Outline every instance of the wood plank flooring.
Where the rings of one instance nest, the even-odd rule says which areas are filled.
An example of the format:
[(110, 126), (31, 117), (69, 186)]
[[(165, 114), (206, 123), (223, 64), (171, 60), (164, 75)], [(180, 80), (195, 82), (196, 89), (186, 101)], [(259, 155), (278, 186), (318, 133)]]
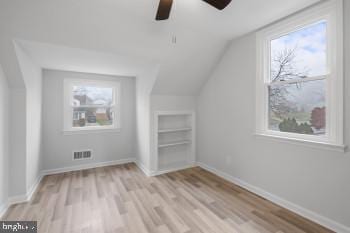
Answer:
[(37, 192), (29, 203), (20, 204), (12, 206), (6, 214), (3, 220), (38, 220), (39, 233), (44, 233), (48, 232), (53, 233), (59, 232), (66, 233), (88, 232), (95, 233), (103, 232), (110, 233), (241, 233), (266, 233), (270, 232), (279, 233), (327, 233), (332, 231), (326, 229), (214, 175), (200, 168), (194, 168), (155, 177), (147, 177), (139, 170), (135, 164), (127, 164), (47, 176), (42, 181)]

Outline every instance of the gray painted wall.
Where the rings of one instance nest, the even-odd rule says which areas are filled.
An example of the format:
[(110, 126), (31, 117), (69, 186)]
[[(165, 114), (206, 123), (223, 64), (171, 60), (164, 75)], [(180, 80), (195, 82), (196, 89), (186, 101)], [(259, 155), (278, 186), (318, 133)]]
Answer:
[[(94, 74), (48, 70), (44, 70), (43, 73), (43, 158), (44, 162), (43, 166), (43, 170), (47, 170), (104, 162), (133, 158), (136, 156), (136, 137), (135, 88), (135, 79), (128, 77), (118, 77)], [(63, 135), (63, 80), (67, 78), (113, 80), (121, 82), (121, 132), (92, 133), (79, 135)], [(91, 149), (95, 152), (92, 160), (79, 161), (72, 161), (72, 151), (79, 149)]]
[(27, 108), (26, 117), (26, 166), (26, 187), (27, 193), (31, 191), (37, 183), (40, 176), (41, 167), (42, 147), (42, 72), (40, 67), (34, 63), (25, 51), (21, 47), (16, 44), (16, 52), (19, 63), (26, 88), (26, 110)]
[(26, 195), (27, 190), (26, 189), (27, 168), (26, 145), (26, 133), (27, 129), (26, 118), (27, 111), (26, 110), (26, 88), (11, 88), (10, 93), (10, 117), (10, 129), (9, 133), (10, 143), (10, 157), (9, 161), (10, 165), (9, 174), (10, 189), (9, 192), (10, 197), (13, 197)]
[(9, 113), (9, 90), (7, 81), (0, 65), (0, 214), (4, 209), (7, 202), (9, 192), (8, 187), (8, 182), (9, 148), (8, 133), (9, 117), (8, 119)]
[(159, 71), (159, 67), (157, 66), (150, 69), (145, 70), (138, 75), (136, 82), (136, 115), (137, 147), (136, 159), (140, 167), (147, 172), (150, 168), (150, 152), (151, 154), (150, 145), (151, 136), (150, 129), (150, 99), (151, 91)]
[(183, 96), (163, 95), (152, 95), (151, 98), (151, 110), (153, 114), (156, 111), (176, 111), (191, 110), (195, 110), (196, 106), (196, 96)]
[[(233, 41), (230, 47), (210, 79), (204, 87), (198, 99), (198, 130), (197, 157), (199, 161), (284, 199), (336, 221), (350, 227), (350, 184), (349, 180), (350, 174), (350, 152), (342, 153), (302, 146), (292, 145), (255, 137), (255, 108), (256, 48), (255, 34), (253, 33)], [(350, 145), (350, 50), (349, 46), (350, 36), (350, 1), (345, 1), (345, 25), (346, 35), (344, 40), (346, 48), (345, 103), (345, 144)]]

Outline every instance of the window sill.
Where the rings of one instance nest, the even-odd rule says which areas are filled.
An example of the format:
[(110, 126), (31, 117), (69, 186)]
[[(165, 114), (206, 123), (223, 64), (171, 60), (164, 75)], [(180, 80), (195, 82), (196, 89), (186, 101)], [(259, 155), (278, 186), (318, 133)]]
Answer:
[(275, 141), (280, 142), (289, 143), (289, 144), (305, 146), (314, 148), (319, 149), (324, 149), (343, 153), (347, 151), (347, 147), (346, 145), (336, 144), (331, 143), (314, 141), (296, 138), (288, 138), (280, 136), (273, 135), (261, 133), (255, 133), (255, 136), (261, 138)]
[(72, 135), (83, 135), (92, 134), (109, 133), (118, 133), (122, 130), (119, 128), (105, 128), (103, 129), (79, 129), (65, 130), (63, 131), (63, 135), (67, 136)]

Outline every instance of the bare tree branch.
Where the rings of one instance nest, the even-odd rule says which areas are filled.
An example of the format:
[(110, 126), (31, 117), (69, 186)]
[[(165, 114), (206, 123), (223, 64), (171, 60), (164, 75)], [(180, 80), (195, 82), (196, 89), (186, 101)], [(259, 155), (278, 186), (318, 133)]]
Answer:
[(299, 78), (303, 78), (307, 77), (307, 73), (308, 73), (306, 70), (300, 71), (297, 70), (295, 58), (296, 60), (296, 53), (298, 49), (298, 46), (295, 46), (293, 49), (287, 48), (277, 54), (275, 54), (272, 60), (273, 63), (271, 69), (272, 82), (289, 80), (292, 79)]
[[(299, 71), (296, 65), (296, 53), (298, 49), (297, 44), (293, 49), (287, 48), (274, 55), (272, 59), (271, 74), (272, 79), (271, 82), (276, 82), (289, 80), (294, 79), (301, 79), (307, 77), (307, 70)], [(288, 91), (286, 87), (282, 86), (276, 87), (270, 87), (269, 93), (270, 101), (269, 105), (271, 110), (277, 117), (282, 118), (290, 112), (294, 110), (293, 104), (286, 98)], [(296, 83), (298, 88), (301, 86)]]

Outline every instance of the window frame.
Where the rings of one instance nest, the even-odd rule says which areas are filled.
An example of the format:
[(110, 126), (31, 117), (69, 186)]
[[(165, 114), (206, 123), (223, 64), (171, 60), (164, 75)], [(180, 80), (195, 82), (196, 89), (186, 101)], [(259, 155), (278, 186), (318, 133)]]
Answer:
[[(63, 118), (64, 119), (63, 130), (65, 134), (85, 133), (98, 132), (106, 132), (111, 131), (113, 132), (120, 131), (121, 127), (121, 112), (120, 89), (120, 82), (116, 81), (95, 80), (89, 79), (72, 79), (68, 78), (64, 80), (64, 97), (63, 99), (64, 103), (63, 110), (64, 115)], [(114, 112), (113, 117), (113, 124), (105, 126), (93, 126), (77, 127), (73, 127), (73, 114), (74, 110), (73, 99), (73, 86), (81, 86), (85, 85), (106, 88), (113, 88), (113, 103), (111, 106)], [(106, 106), (97, 106), (100, 107), (108, 107)]]
[[(276, 139), (290, 140), (297, 142), (305, 143), (330, 145), (330, 147), (343, 151), (345, 147), (343, 144), (343, 52), (343, 5), (341, 0), (332, 0), (327, 2), (319, 4), (286, 19), (265, 28), (259, 31), (256, 36), (257, 48), (257, 67), (256, 90), (256, 135), (272, 137)], [(313, 25), (324, 20), (327, 22), (327, 73), (325, 78), (326, 82), (326, 133), (324, 136), (316, 135), (308, 135), (270, 130), (268, 126), (269, 118), (269, 101), (268, 88), (271, 84), (270, 80), (271, 62), (271, 41), (280, 37)], [(306, 78), (303, 82), (318, 79), (324, 76)], [(284, 81), (280, 84), (286, 84), (290, 81)]]

